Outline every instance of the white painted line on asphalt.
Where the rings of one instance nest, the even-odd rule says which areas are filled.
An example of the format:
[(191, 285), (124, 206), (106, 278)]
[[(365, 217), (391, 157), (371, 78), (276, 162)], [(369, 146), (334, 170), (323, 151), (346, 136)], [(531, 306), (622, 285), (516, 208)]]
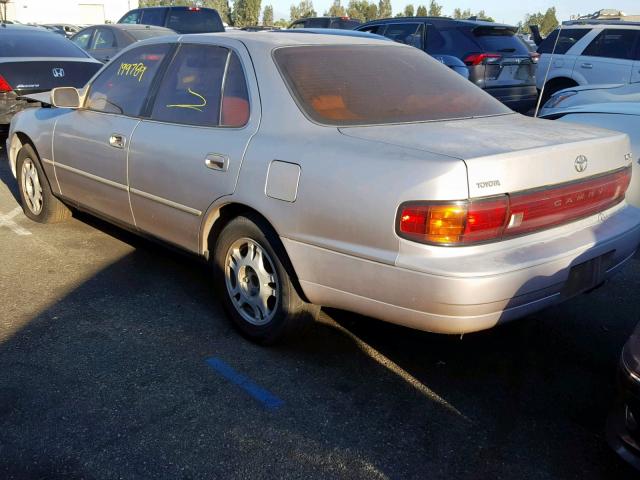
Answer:
[(24, 228), (19, 225), (12, 219), (22, 212), (22, 207), (17, 207), (6, 215), (0, 215), (0, 227), (4, 226), (7, 227), (15, 233), (20, 236), (24, 236), (31, 235), (31, 232)]

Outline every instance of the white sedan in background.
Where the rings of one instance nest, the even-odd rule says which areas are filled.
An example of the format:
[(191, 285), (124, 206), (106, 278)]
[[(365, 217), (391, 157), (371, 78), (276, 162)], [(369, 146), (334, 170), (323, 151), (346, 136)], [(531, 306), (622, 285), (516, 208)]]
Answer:
[(590, 85), (565, 89), (554, 94), (544, 106), (539, 114), (541, 118), (551, 119), (577, 123), (605, 128), (626, 133), (630, 137), (633, 156), (633, 178), (627, 194), (627, 201), (635, 206), (640, 207), (640, 82), (630, 84)]

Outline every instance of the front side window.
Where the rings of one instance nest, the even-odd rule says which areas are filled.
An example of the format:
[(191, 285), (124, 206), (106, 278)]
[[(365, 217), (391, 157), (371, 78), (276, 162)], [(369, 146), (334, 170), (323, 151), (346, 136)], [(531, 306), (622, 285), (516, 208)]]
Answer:
[(128, 51), (111, 62), (91, 84), (85, 105), (85, 108), (96, 111), (134, 116), (139, 116), (150, 89), (154, 77), (163, 61), (171, 48), (169, 44), (159, 44), (141, 47)]
[(318, 123), (339, 126), (416, 122), (508, 114), (511, 110), (464, 78), (417, 49), (391, 45), (387, 46), (349, 45), (331, 46), (320, 45), (316, 46), (283, 47), (275, 50), (273, 56), (278, 67), (296, 102), (307, 116)]
[(371, 25), (361, 28), (357, 30), (360, 31), (375, 34), (382, 34), (382, 33), (384, 29), (384, 25)]
[(423, 24), (411, 23), (405, 24), (390, 24), (389, 23), (383, 35), (394, 41), (412, 46), (423, 50), (423, 36), (424, 29)]
[(593, 40), (583, 53), (583, 55), (588, 56), (611, 58), (630, 60), (635, 59), (635, 50), (640, 34), (640, 30), (622, 29), (605, 29)]

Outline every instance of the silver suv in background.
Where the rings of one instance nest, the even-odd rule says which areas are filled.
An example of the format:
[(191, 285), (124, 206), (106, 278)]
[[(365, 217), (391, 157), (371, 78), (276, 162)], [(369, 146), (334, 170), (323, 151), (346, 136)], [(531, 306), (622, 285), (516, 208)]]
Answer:
[(544, 87), (542, 105), (555, 93), (566, 88), (591, 84), (624, 84), (640, 81), (640, 23), (621, 21), (574, 21), (564, 22), (562, 26), (550, 34), (537, 48), (540, 55), (536, 85), (540, 91)]

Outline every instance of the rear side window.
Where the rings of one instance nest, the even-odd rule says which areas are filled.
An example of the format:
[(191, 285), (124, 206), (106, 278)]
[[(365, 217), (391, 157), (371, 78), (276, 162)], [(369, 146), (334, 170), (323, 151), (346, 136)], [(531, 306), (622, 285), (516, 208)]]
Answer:
[(116, 47), (115, 37), (112, 31), (104, 28), (97, 29), (97, 31), (93, 41), (92, 49), (105, 49), (112, 48)]
[(504, 53), (518, 55), (528, 55), (529, 51), (512, 30), (506, 28), (494, 27), (476, 27), (472, 32), (476, 42), (480, 45), (484, 52), (491, 52)]
[(323, 46), (286, 47), (275, 50), (274, 58), (295, 100), (308, 117), (319, 123), (340, 126), (429, 121), (506, 114), (512, 111), (464, 78), (417, 49), (397, 46)]
[[(564, 54), (576, 43), (592, 30), (585, 28), (579, 29), (562, 29), (562, 31), (555, 50), (555, 54)], [(555, 30), (545, 38), (538, 48), (537, 52), (541, 54), (548, 54), (552, 53), (555, 45), (559, 30)]]
[(397, 24), (388, 24), (386, 29), (383, 35), (394, 41), (412, 46), (421, 49), (424, 47), (423, 41), (424, 33), (424, 28), (423, 24), (413, 23), (405, 23), (403, 24), (399, 23)]
[(224, 27), (218, 14), (215, 10), (193, 7), (187, 7), (181, 8), (173, 7), (170, 12), (166, 27), (176, 31), (176, 32), (185, 34), (190, 33), (196, 33), (219, 32), (224, 31)]
[(167, 9), (165, 8), (152, 8), (144, 10), (143, 9), (142, 18), (138, 23), (149, 25), (164, 26)]
[[(222, 47), (201, 45), (182, 45), (165, 74), (153, 108), (152, 119), (166, 122), (205, 126), (243, 126), (248, 118), (249, 108), (247, 90), (241, 65), (236, 56), (227, 49)], [(228, 63), (229, 67), (224, 87), (225, 69)]]
[(141, 11), (139, 10), (133, 10), (129, 12), (123, 17), (118, 23), (132, 24), (135, 24), (140, 23)]
[(640, 31), (628, 29), (605, 29), (590, 43), (582, 55), (589, 56), (632, 60), (636, 59), (635, 49), (640, 35)]
[(85, 50), (89, 48), (89, 43), (93, 34), (94, 29), (87, 29), (89, 30), (84, 30), (76, 35), (72, 40), (76, 45)]
[(382, 34), (384, 30), (385, 25), (370, 25), (365, 27), (356, 29), (359, 31), (366, 32), (374, 34)]
[(71, 42), (65, 37), (61, 35), (43, 30), (42, 32), (38, 31), (23, 31), (19, 32), (10, 30), (6, 30), (0, 33), (0, 55), (3, 57), (60, 57), (87, 58), (88, 55), (81, 50), (75, 43)]
[(167, 43), (136, 48), (125, 53), (110, 63), (91, 84), (85, 107), (91, 110), (103, 112), (139, 116), (150, 89), (154, 77), (171, 47)]

